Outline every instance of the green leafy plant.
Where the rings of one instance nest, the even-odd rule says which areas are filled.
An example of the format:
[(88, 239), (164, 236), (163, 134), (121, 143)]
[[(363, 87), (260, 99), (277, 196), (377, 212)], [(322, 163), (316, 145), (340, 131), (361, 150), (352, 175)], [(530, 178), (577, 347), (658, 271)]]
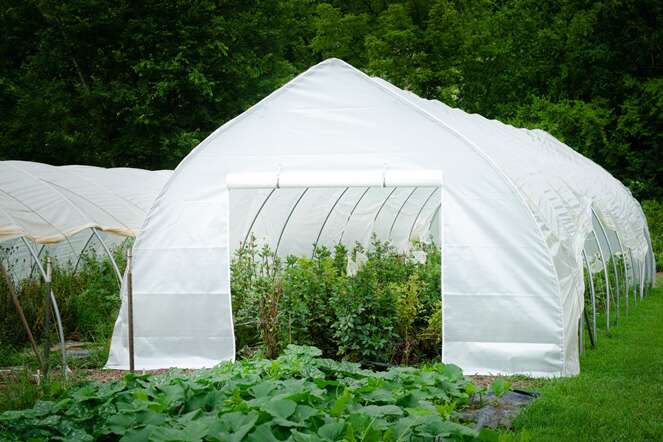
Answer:
[(350, 250), (339, 244), (333, 250), (323, 247), (315, 248), (310, 257), (295, 257), (279, 258), (266, 246), (259, 246), (253, 236), (235, 252), (231, 265), (231, 289), (237, 344), (240, 354), (252, 354), (259, 350), (270, 357), (289, 344), (314, 345), (327, 356), (336, 356), (357, 361), (408, 363), (417, 360), (438, 357), (441, 331), (441, 253), (435, 245), (416, 243), (408, 253), (399, 252), (388, 243), (373, 239), (367, 249), (358, 244)]
[[(70, 261), (53, 261), (53, 276), (52, 289), (57, 299), (66, 339), (93, 342), (95, 347), (106, 351), (120, 305), (119, 286), (116, 275), (109, 259), (98, 254), (91, 246), (82, 257), (77, 269)], [(20, 359), (21, 365), (36, 366), (34, 355), (24, 358), (22, 350), (27, 346), (28, 340), (24, 329), (19, 319), (14, 305), (9, 296), (9, 291), (4, 278), (0, 278), (0, 342), (8, 358), (2, 358), (8, 362), (13, 358)], [(43, 303), (44, 285), (38, 273), (34, 271), (32, 276), (19, 281), (13, 281), (25, 315), (34, 336), (39, 337), (43, 335), (44, 307)], [(113, 250), (115, 261), (122, 270), (125, 265), (126, 248), (130, 246), (129, 241)], [(0, 258), (10, 271), (16, 250), (3, 247), (0, 251)], [(94, 351), (95, 358), (85, 361), (98, 366), (104, 362), (106, 353)], [(51, 321), (51, 336), (56, 336), (55, 321)]]
[(124, 379), (107, 383), (84, 382), (49, 401), (40, 401), (32, 408), (20, 411), (9, 411), (0, 415), (0, 440), (58, 439), (77, 440), (156, 440), (237, 441), (312, 440), (385, 441), (430, 440), (443, 438), (449, 440), (477, 440), (478, 433), (456, 421), (455, 410), (468, 404), (470, 385), (457, 366), (436, 364), (424, 368), (396, 367), (382, 373), (361, 369), (358, 364), (321, 358), (321, 351), (313, 347), (289, 345), (276, 360), (254, 359), (222, 364), (213, 369), (201, 370), (187, 376), (175, 370), (159, 376), (127, 374)]
[(423, 308), (420, 296), (422, 289), (422, 285), (418, 275), (415, 272), (404, 285), (393, 285), (392, 288), (396, 293), (397, 324), (396, 329), (400, 337), (402, 354), (401, 361), (407, 364), (410, 358), (411, 353), (418, 340), (418, 336), (416, 335), (415, 322)]
[(511, 388), (512, 382), (503, 378), (497, 377), (491, 384), (488, 389), (488, 391), (494, 393), (497, 397), (501, 397), (505, 395)]

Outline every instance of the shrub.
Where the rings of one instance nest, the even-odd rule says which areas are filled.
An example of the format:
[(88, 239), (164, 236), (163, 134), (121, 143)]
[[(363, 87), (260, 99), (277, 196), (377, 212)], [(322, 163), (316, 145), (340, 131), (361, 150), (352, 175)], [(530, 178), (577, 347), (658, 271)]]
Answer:
[(288, 261), (283, 273), (284, 287), (284, 297), (282, 305), (287, 332), (287, 342), (316, 346), (322, 350), (324, 354), (330, 356), (336, 354), (336, 347), (334, 343), (333, 324), (335, 314), (333, 300), (339, 297), (346, 284), (345, 267), (344, 263), (345, 248), (336, 248), (333, 255), (327, 248), (315, 248), (312, 259), (291, 257)]
[(260, 348), (268, 355), (273, 355), (280, 349), (291, 343), (317, 346), (327, 357), (340, 356), (347, 359), (380, 362), (406, 362), (438, 356), (441, 330), (440, 296), (441, 253), (435, 245), (415, 244), (411, 253), (400, 253), (387, 242), (381, 242), (374, 238), (367, 250), (358, 244), (350, 251), (338, 244), (332, 251), (324, 247), (315, 248), (310, 258), (291, 256), (282, 261), (267, 247), (258, 247), (255, 238), (251, 238), (236, 252), (231, 265), (231, 287), (235, 319), (237, 346), (241, 353), (250, 354)]
[[(111, 335), (120, 304), (119, 284), (109, 259), (100, 257), (91, 249), (83, 258), (76, 273), (70, 263), (53, 262), (53, 273), (52, 288), (58, 303), (66, 338), (80, 340), (98, 342), (105, 347)], [(17, 351), (24, 347), (27, 342), (27, 337), (12, 301), (4, 278), (0, 278), (1, 305), (0, 310), (0, 340), (3, 345), (3, 352), (11, 359), (11, 350)], [(44, 332), (43, 328), (44, 308), (43, 302), (45, 287), (39, 275), (17, 282), (16, 290), (27, 320), (36, 339), (40, 339)], [(125, 266), (126, 245), (115, 250), (113, 256), (122, 270)], [(51, 342), (55, 343), (56, 329), (55, 321), (52, 319)]]

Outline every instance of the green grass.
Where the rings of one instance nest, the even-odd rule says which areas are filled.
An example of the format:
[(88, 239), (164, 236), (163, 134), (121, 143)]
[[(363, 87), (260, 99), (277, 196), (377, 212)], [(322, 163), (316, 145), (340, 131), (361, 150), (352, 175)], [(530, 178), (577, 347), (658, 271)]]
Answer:
[[(596, 349), (586, 351), (581, 357), (581, 373), (578, 377), (555, 380), (546, 383), (541, 389), (541, 397), (523, 412), (514, 423), (516, 430), (526, 434), (534, 441), (586, 441), (646, 441), (663, 440), (663, 288), (657, 288), (643, 301), (630, 309), (628, 316), (622, 314), (620, 327), (612, 328), (609, 335), (599, 331)], [(658, 278), (658, 287), (663, 286), (663, 278)]]

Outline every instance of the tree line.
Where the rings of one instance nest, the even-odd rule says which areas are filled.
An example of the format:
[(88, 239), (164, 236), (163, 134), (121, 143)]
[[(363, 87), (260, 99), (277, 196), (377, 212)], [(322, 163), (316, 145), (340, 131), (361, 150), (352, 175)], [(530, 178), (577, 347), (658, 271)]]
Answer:
[(519, 126), (545, 129), (621, 179), (638, 198), (663, 198), (663, 63), (661, 59), (663, 3), (657, 0), (550, 1), (546, 0), (192, 0), (188, 1), (72, 0), (0, 0), (0, 159), (20, 159), (58, 164), (80, 163), (110, 167), (172, 168), (213, 130), (313, 64), (330, 57), (339, 57), (372, 75), (379, 76), (418, 95)]

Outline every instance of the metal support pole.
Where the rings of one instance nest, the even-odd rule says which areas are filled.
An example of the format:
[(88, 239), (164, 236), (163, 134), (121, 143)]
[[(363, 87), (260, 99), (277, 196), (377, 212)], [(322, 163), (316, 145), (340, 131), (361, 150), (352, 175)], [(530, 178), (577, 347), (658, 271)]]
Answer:
[(616, 261), (615, 263), (613, 251), (606, 231), (601, 221), (592, 207), (592, 214), (596, 219), (598, 223), (603, 236), (606, 242), (608, 249), (609, 256), (612, 263), (615, 276), (616, 292), (614, 292), (615, 302), (615, 324), (617, 325), (619, 321), (619, 311), (620, 307), (619, 298), (619, 282)]
[(589, 325), (589, 320), (586, 309), (585, 311), (584, 309), (584, 316), (583, 314), (584, 319), (587, 324), (587, 328), (590, 340), (590, 344), (592, 348), (595, 348), (596, 339), (595, 330), (593, 332)]
[(592, 316), (591, 327), (593, 335), (596, 336), (597, 325), (596, 316), (596, 304), (595, 291), (592, 272), (585, 252), (583, 249), (582, 255), (585, 265), (587, 269), (590, 288), (590, 297), (592, 309)]
[(582, 354), (584, 350), (584, 317), (585, 313), (584, 304), (583, 306), (583, 310), (580, 317), (579, 326), (579, 333), (578, 337), (579, 343), (579, 353)]
[(624, 284), (625, 306), (625, 310), (628, 315), (628, 309), (629, 305), (628, 298), (628, 290), (629, 280), (628, 271), (626, 263), (626, 257), (622, 242), (618, 232), (616, 230), (615, 234), (617, 238), (619, 244), (622, 261), (624, 272), (624, 276), (623, 280)]
[[(46, 246), (44, 245), (42, 245), (37, 253), (37, 258), (40, 259), (42, 252), (45, 250)], [(33, 263), (30, 271), (29, 277), (32, 278), (32, 277), (37, 266), (36, 263)]]
[(133, 302), (132, 263), (132, 251), (130, 247), (127, 251), (127, 295), (128, 317), (128, 338), (129, 360), (129, 370), (133, 373), (135, 369), (134, 356), (134, 327)]
[(48, 381), (50, 345), (49, 339), (50, 319), (50, 310), (49, 295), (51, 292), (52, 266), (50, 257), (47, 257), (44, 298), (44, 302), (43, 306), (44, 310), (44, 320), (43, 324), (44, 328), (44, 339), (43, 372), (44, 382)]
[[(66, 377), (66, 375), (68, 368), (66, 361), (66, 353), (63, 328), (59, 308), (55, 297), (51, 289), (50, 294), (51, 302), (53, 305), (57, 326), (57, 330), (59, 335), (63, 366), (63, 371)], [(44, 281), (46, 280), (46, 271), (39, 260), (35, 250), (27, 240), (22, 236), (21, 239), (35, 261)]]
[(116, 274), (117, 279), (119, 284), (121, 285), (122, 275), (116, 262), (112, 254), (105, 243), (105, 242), (99, 234), (96, 228), (92, 227), (91, 229), (93, 233), (97, 238), (101, 244), (106, 254), (110, 260), (113, 268)]
[(644, 294), (646, 297), (649, 293), (649, 292), (651, 277), (651, 267), (650, 252), (648, 249), (648, 251), (645, 258), (645, 273), (643, 283), (644, 281)]
[(606, 331), (609, 331), (610, 325), (610, 290), (609, 277), (607, 269), (607, 265), (604, 252), (601, 245), (595, 230), (592, 230), (599, 252), (601, 256), (601, 261), (603, 266), (605, 283), (606, 297)]
[(634, 305), (637, 304), (637, 295), (636, 276), (636, 267), (638, 267), (636, 262), (633, 258), (632, 251), (629, 247), (629, 254), (633, 279), (633, 293)]

